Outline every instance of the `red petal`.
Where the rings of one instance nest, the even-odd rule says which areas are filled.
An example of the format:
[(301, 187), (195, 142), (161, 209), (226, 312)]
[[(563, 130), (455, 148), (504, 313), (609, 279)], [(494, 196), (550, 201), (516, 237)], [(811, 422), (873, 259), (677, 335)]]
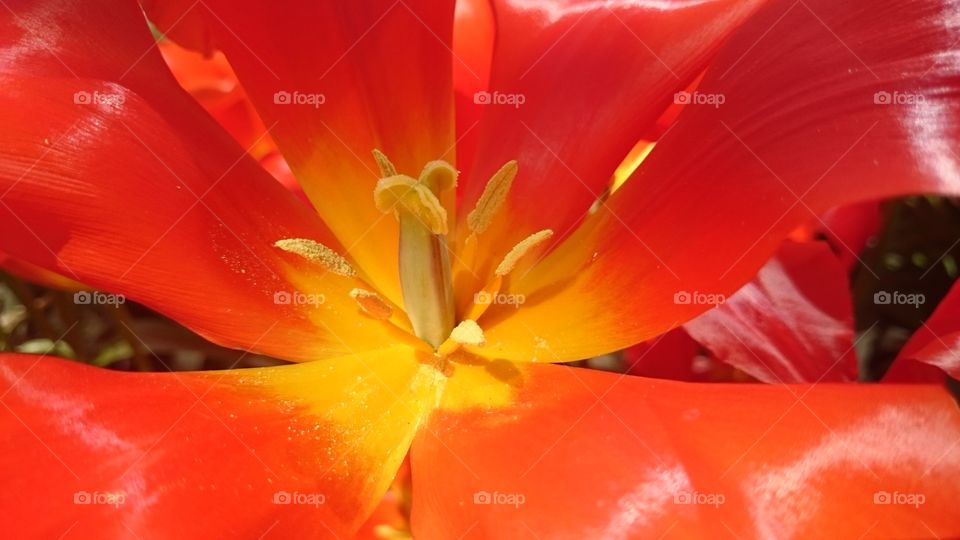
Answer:
[(866, 202), (842, 206), (828, 211), (822, 215), (809, 220), (799, 236), (795, 230), (789, 235), (796, 240), (811, 241), (823, 238), (829, 243), (848, 271), (852, 270), (860, 261), (859, 255), (867, 246), (868, 241), (878, 233), (882, 225), (881, 202), (872, 200)]
[(408, 352), (394, 349), (383, 353), (279, 367), (216, 372), (139, 374), (105, 370), (63, 360), (21, 355), (0, 355), (0, 473), (5, 478), (0, 500), (6, 533), (18, 538), (109, 537), (258, 538), (269, 533), (277, 537), (342, 538), (358, 528), (385, 491), (404, 456), (422, 416), (435, 401), (435, 381)]
[[(454, 129), (450, 47), (454, 7), (452, 1), (423, 0), (355, 2), (297, 0), (278, 6), (271, 1), (247, 2), (240, 6), (232, 0), (213, 0), (196, 7), (203, 12), (219, 47), (223, 50), (278, 145), (315, 207), (356, 261), (391, 300), (400, 301), (397, 259), (398, 239), (397, 221), (375, 209), (371, 196), (379, 174), (371, 152), (375, 147), (385, 152), (402, 173), (416, 175), (429, 160), (454, 159)], [(302, 98), (303, 103), (316, 96), (315, 104), (296, 104)]]
[(960, 283), (953, 286), (947, 296), (943, 298), (930, 318), (913, 335), (901, 351), (894, 365), (905, 360), (912, 360), (926, 363), (937, 367), (956, 378), (960, 378)]
[(906, 358), (898, 357), (883, 376), (881, 382), (886, 383), (923, 383), (944, 384), (947, 380), (946, 374), (940, 369), (930, 364), (925, 363), (912, 360)]
[(750, 379), (727, 364), (723, 364), (711, 355), (682, 328), (677, 328), (648, 341), (628, 348), (623, 352), (627, 368), (626, 372), (632, 375), (651, 378), (693, 382), (746, 382)]
[(218, 123), (229, 133), (256, 159), (260, 159), (277, 150), (266, 128), (250, 102), (223, 54), (219, 52), (208, 58), (196, 52), (188, 50), (168, 40), (158, 42), (158, 47), (171, 71), (181, 86), (191, 94)]
[[(752, 11), (758, 2), (700, 2), (667, 9), (640, 3), (601, 7), (588, 0), (555, 0), (533, 3), (517, 0), (497, 0), (494, 4), (497, 37), (488, 89), (491, 103), (484, 105), (480, 94), (473, 107), (483, 109), (482, 122), (475, 128), (480, 138), (475, 159), (464, 165), (462, 218), (472, 209), (489, 179), (507, 160), (519, 160), (519, 172), (504, 210), (484, 237), (494, 265), (517, 242), (539, 230), (550, 228), (564, 237), (609, 185), (613, 172), (671, 101), (674, 92), (684, 87), (702, 70), (722, 39)], [(496, 99), (523, 98), (520, 104), (497, 104)], [(542, 204), (548, 193), (551, 204)], [(696, 39), (678, 38), (696, 34)]]
[[(457, 162), (464, 165), (472, 162), (479, 139), (479, 132), (477, 128), (482, 117), (483, 109), (474, 104), (474, 96), (476, 92), (485, 90), (488, 86), (495, 38), (495, 24), (493, 10), (490, 0), (456, 0), (453, 42), (453, 81), (455, 94), (456, 148)], [(463, 188), (458, 193), (458, 205), (462, 205)], [(461, 175), (459, 186), (463, 187), (468, 179)]]
[[(554, 355), (565, 360), (588, 357), (648, 339), (704, 311), (709, 306), (676, 304), (673, 296), (683, 290), (729, 295), (752, 277), (792, 228), (832, 207), (858, 201), (916, 192), (960, 193), (960, 162), (951, 150), (960, 143), (957, 121), (960, 115), (958, 64), (945, 61), (960, 37), (952, 1), (926, 0), (907, 4), (891, 0), (811, 1), (776, 0), (768, 4), (728, 40), (698, 89), (700, 101), (724, 99), (723, 105), (689, 105), (632, 178), (591, 221), (537, 266), (514, 290), (528, 299), (515, 318), (508, 315), (514, 308), (495, 305), (484, 328), (488, 341), (510, 343), (509, 357), (522, 360), (536, 356), (537, 336), (550, 336)], [(577, 323), (550, 314), (576, 305)]]
[(753, 280), (720, 305), (687, 323), (685, 327), (692, 337), (722, 360), (764, 382), (795, 383), (829, 381), (855, 381), (857, 377), (857, 361), (853, 343), (853, 323), (852, 302), (845, 268), (827, 245), (821, 242), (801, 243), (787, 241), (781, 247), (776, 256), (764, 266)]
[[(0, 47), (18, 52), (4, 57), (0, 72), (0, 83), (5, 89), (0, 99), (0, 228), (0, 250), (16, 258), (99, 289), (120, 293), (162, 312), (220, 344), (292, 359), (308, 359), (380, 347), (387, 342), (380, 324), (363, 319), (347, 294), (354, 285), (332, 275), (294, 266), (272, 243), (284, 238), (311, 238), (337, 247), (318, 218), (244, 153), (178, 86), (163, 65), (137, 5), (95, 7), (86, 2), (65, 6), (61, 3), (15, 4), (0, 12)], [(327, 302), (278, 305), (276, 294), (302, 292)]]
[(208, 26), (203, 17), (200, 3), (192, 0), (140, 0), (141, 5), (151, 21), (160, 31), (180, 45), (200, 52), (207, 56), (211, 56), (216, 45)]
[[(417, 538), (569, 538), (711, 538), (723, 531), (740, 538), (954, 537), (960, 534), (954, 506), (960, 490), (955, 480), (960, 472), (960, 411), (944, 389), (933, 386), (823, 385), (808, 386), (698, 384), (667, 382), (535, 363), (521, 369), (515, 405), (502, 408), (437, 413), (415, 439), (411, 454), (414, 485), (413, 531)], [(903, 504), (923, 496), (920, 506)], [(715, 504), (684, 504), (690, 500)]]

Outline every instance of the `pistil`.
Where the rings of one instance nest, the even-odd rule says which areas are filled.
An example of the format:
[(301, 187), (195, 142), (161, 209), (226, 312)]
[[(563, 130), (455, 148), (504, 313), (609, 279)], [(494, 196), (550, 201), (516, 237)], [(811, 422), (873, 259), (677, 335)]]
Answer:
[(440, 192), (455, 187), (457, 171), (444, 161), (429, 162), (418, 179), (396, 173), (396, 169), (382, 153), (374, 152), (375, 156), (384, 176), (378, 183), (374, 193), (374, 199), (378, 209), (395, 214), (400, 226), (399, 265), (400, 280), (405, 310), (411, 321), (415, 334), (437, 350), (454, 329), (455, 315), (449, 255), (445, 236), (448, 231), (447, 215), (438, 198)]

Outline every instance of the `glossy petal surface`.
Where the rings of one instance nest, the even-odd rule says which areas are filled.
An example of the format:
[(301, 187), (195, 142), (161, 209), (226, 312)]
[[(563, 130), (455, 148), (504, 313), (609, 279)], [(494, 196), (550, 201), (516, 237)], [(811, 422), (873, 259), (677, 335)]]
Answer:
[(280, 536), (330, 538), (347, 536), (357, 529), (382, 496), (402, 460), (420, 420), (434, 402), (438, 388), (434, 370), (419, 363), (410, 351), (398, 348), (379, 353), (289, 366), (217, 372), (137, 374), (111, 371), (64, 360), (22, 355), (0, 355), (0, 469), (17, 473), (6, 477), (0, 507), (7, 534), (21, 538), (57, 537), (67, 534), (77, 537), (172, 537), (187, 538)]
[(417, 538), (476, 538), (537, 536), (547, 538), (710, 538), (729, 532), (740, 538), (864, 537), (869, 538), (957, 536), (960, 528), (953, 509), (960, 490), (955, 481), (960, 471), (960, 411), (945, 391), (935, 386), (775, 385), (723, 385), (668, 382), (550, 365), (528, 365), (520, 370), (513, 406), (436, 413), (415, 439), (412, 452), (414, 488), (413, 528)]

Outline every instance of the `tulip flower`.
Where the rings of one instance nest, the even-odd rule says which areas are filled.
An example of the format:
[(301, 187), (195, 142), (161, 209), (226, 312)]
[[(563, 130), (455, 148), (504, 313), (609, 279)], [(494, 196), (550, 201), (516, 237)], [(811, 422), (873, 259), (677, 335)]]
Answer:
[[(960, 411), (939, 385), (693, 384), (568, 368), (558, 364), (624, 348), (662, 334), (709, 309), (751, 279), (795, 226), (837, 205), (919, 192), (958, 193), (957, 9), (947, 0), (630, 2), (494, 0), (454, 6), (453, 1), (146, 2), (144, 8), (163, 33), (223, 53), (314, 208), (283, 188), (178, 85), (161, 58), (141, 8), (133, 2), (17, 0), (0, 12), (0, 230), (0, 251), (14, 259), (158, 310), (217, 344), (298, 362), (278, 367), (183, 373), (122, 373), (48, 357), (0, 356), (0, 504), (8, 530), (18, 537), (349, 537), (373, 511), (409, 450), (412, 484), (411, 532), (416, 538), (661, 537), (957, 536)], [(656, 146), (629, 179), (598, 206), (624, 156), (656, 132)], [(682, 109), (664, 131), (657, 122), (675, 105)]]

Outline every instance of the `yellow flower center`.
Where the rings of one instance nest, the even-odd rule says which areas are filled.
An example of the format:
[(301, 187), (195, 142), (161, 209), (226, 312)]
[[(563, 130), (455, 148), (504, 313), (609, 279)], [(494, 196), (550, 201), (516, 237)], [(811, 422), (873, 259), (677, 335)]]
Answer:
[[(451, 253), (447, 238), (450, 228), (447, 213), (441, 202), (441, 194), (456, 187), (457, 170), (445, 161), (430, 161), (416, 178), (399, 173), (383, 152), (374, 149), (373, 154), (380, 169), (381, 177), (374, 190), (374, 203), (381, 212), (393, 214), (399, 223), (399, 273), (404, 310), (416, 336), (431, 346), (439, 357), (447, 357), (463, 346), (482, 347), (485, 343), (484, 333), (477, 321), (492, 303), (487, 299), (495, 297), (504, 285), (504, 278), (514, 270), (520, 260), (537, 249), (553, 235), (553, 231), (546, 229), (533, 234), (517, 244), (504, 256), (489, 280), (474, 296), (474, 300), (457, 321), (451, 264)], [(323, 245), (309, 239), (280, 239), (275, 246), (323, 266), (327, 271), (357, 280), (357, 287), (350, 291), (362, 314), (398, 327), (396, 311), (390, 303), (362, 282), (345, 258)], [(489, 181), (466, 221), (469, 232), (459, 249), (458, 266), (471, 271), (478, 257), (478, 238), (490, 225), (503, 206), (518, 170), (517, 162), (511, 160), (498, 170)]]

